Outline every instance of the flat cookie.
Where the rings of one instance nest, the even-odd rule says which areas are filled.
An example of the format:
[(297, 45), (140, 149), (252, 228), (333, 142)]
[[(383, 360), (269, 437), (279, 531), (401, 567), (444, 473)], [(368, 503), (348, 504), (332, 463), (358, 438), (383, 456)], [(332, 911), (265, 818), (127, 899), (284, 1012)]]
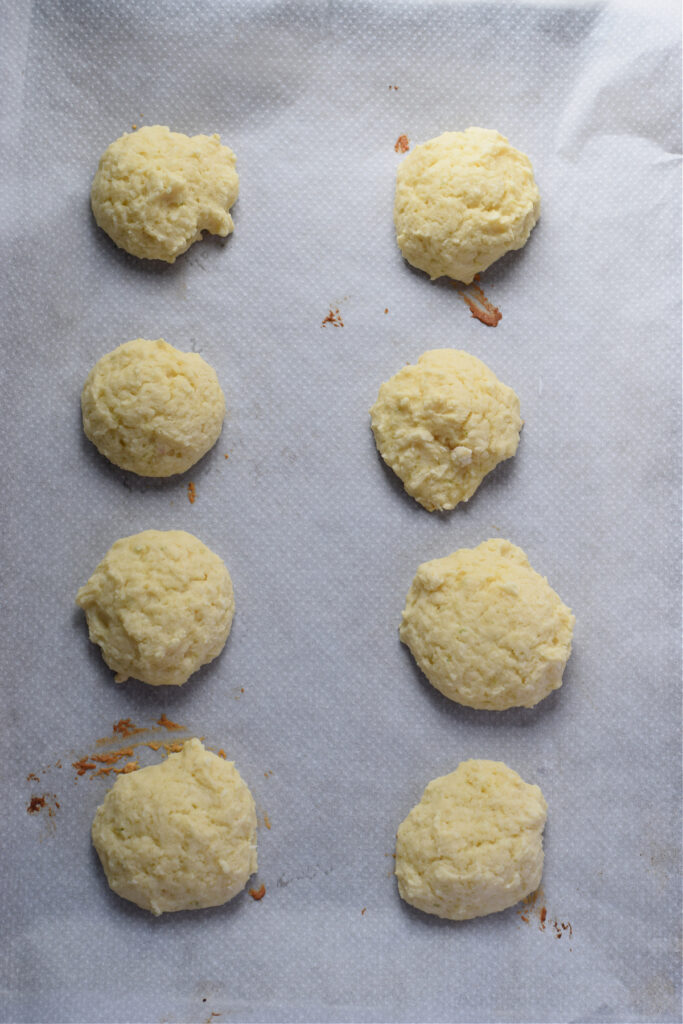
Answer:
[(502, 710), (514, 707), (532, 707), (561, 685), (563, 671), (571, 651), (574, 615), (544, 578), (534, 571), (523, 551), (505, 539), (491, 539), (472, 549), (460, 549), (449, 556), (420, 564), (408, 594), (400, 628), (400, 636), (431, 684), (448, 698), (463, 705), (479, 709)]
[(540, 198), (528, 157), (510, 145), (507, 139), (496, 131), (472, 127), (463, 132), (448, 132), (417, 146), (407, 155), (398, 168), (394, 210), (394, 221), (398, 246), (408, 263), (429, 274), (432, 279), (446, 276), (467, 284), (508, 251), (523, 248), (540, 215)]
[(99, 645), (106, 664), (116, 673), (115, 682), (125, 682), (130, 676), (151, 685), (183, 685), (195, 671), (219, 656), (230, 632), (235, 607), (231, 577), (222, 560), (193, 535), (183, 531), (148, 530), (119, 540), (113, 544), (86, 584), (79, 589), (76, 602), (85, 612), (91, 641)]
[(199, 354), (181, 352), (162, 340), (137, 339), (123, 344), (101, 358), (89, 373), (82, 391), (81, 402), (84, 432), (102, 454), (113, 464), (142, 476), (163, 477), (185, 472), (208, 452), (220, 435), (225, 412), (225, 400), (215, 372)]
[(107, 148), (101, 158), (91, 187), (91, 205), (96, 222), (120, 248), (139, 258), (162, 260), (171, 264), (206, 232), (225, 237), (235, 228), (229, 211), (238, 197), (239, 179), (235, 169), (236, 156), (228, 147), (221, 145), (218, 134), (189, 137), (157, 125), (143, 127), (131, 134), (124, 134)]
[(542, 836), (548, 808), (539, 787), (525, 783), (518, 774), (501, 762), (482, 760), (470, 760), (461, 763), (453, 773), (433, 780), (426, 788), (421, 799), (398, 828), (395, 871), (401, 898), (423, 912), (452, 920), (466, 920), (506, 909), (537, 889), (541, 880), (544, 858)]
[(251, 793), (233, 764), (204, 749), (200, 739), (186, 741), (181, 752), (171, 754), (161, 763), (119, 776), (96, 812), (92, 827), (92, 840), (112, 891), (158, 916), (164, 912), (205, 908), (224, 904), (244, 889), (249, 878), (257, 869), (256, 831), (257, 823), (254, 803)]
[(403, 482), (407, 492), (429, 511), (453, 509), (458, 503), (469, 500), (487, 474), (501, 461), (513, 456), (517, 450), (522, 422), (519, 413), (519, 399), (513, 390), (502, 383), (483, 362), (465, 352), (451, 349), (425, 351), (415, 366), (407, 365), (380, 387), (377, 401), (370, 411), (373, 432), (380, 455)]

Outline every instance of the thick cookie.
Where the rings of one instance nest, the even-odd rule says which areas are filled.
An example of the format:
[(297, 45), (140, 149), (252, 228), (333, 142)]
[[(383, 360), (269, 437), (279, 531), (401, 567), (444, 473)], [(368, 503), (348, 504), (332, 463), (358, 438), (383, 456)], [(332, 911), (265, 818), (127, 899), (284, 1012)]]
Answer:
[(509, 144), (507, 139), (496, 131), (473, 127), (463, 132), (448, 132), (417, 146), (407, 155), (398, 168), (394, 210), (394, 221), (398, 245), (405, 259), (412, 265), (428, 273), (432, 279), (445, 276), (467, 283), (508, 251), (522, 248), (539, 217), (540, 199), (529, 158)]
[(112, 891), (159, 916), (163, 912), (219, 906), (231, 899), (244, 888), (250, 875), (257, 870), (255, 805), (251, 793), (233, 764), (205, 750), (200, 740), (192, 739), (161, 763), (119, 777), (96, 812), (92, 827), (92, 839)]
[(159, 125), (143, 127), (131, 134), (124, 134), (107, 148), (101, 158), (91, 187), (91, 205), (96, 222), (120, 248), (139, 258), (162, 260), (171, 263), (201, 237), (203, 230), (224, 237), (235, 228), (229, 210), (238, 197), (239, 181), (235, 168), (236, 156), (227, 146), (222, 146), (218, 134), (189, 137)]
[(401, 898), (426, 913), (454, 920), (465, 920), (506, 909), (537, 889), (540, 884), (544, 860), (542, 835), (546, 819), (547, 805), (538, 786), (525, 783), (518, 774), (501, 762), (482, 760), (470, 760), (460, 764), (454, 773), (430, 781), (421, 799), (398, 828), (395, 871)]
[(199, 668), (216, 658), (223, 648), (230, 631), (235, 607), (231, 577), (222, 560), (194, 536), (184, 531), (149, 530), (122, 539), (113, 544), (88, 581), (78, 592), (76, 602), (85, 612), (91, 641), (99, 645), (105, 662), (116, 673), (115, 682), (124, 682), (129, 676), (151, 685), (181, 685)]

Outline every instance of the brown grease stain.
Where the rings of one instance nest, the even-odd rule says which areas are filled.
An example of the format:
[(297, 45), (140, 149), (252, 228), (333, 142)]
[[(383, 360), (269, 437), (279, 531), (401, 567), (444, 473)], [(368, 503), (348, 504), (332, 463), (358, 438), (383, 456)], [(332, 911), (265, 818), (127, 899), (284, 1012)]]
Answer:
[(570, 938), (574, 937), (571, 922), (564, 922), (559, 919), (550, 917), (545, 901), (543, 890), (540, 886), (537, 891), (530, 894), (523, 899), (521, 908), (517, 910), (518, 917), (527, 924), (531, 924), (531, 915), (536, 914), (538, 922), (538, 927), (541, 932), (551, 931), (554, 937), (559, 939), (566, 935)]
[(174, 722), (167, 718), (164, 712), (161, 716), (157, 721), (157, 724), (169, 730), (181, 730), (185, 728), (183, 725)]
[(487, 326), (496, 327), (502, 318), (502, 312), (489, 301), (479, 283), (479, 275), (475, 275), (474, 282), (464, 288), (458, 282), (454, 285), (463, 299), (469, 307), (471, 315)]
[(341, 316), (340, 311), (338, 307), (331, 307), (327, 315), (323, 320), (321, 326), (325, 327), (328, 323), (335, 327), (344, 327), (344, 323)]
[(122, 736), (124, 738), (143, 732), (146, 730), (136, 727), (129, 717), (124, 719), (121, 719), (113, 725), (113, 734)]
[(55, 793), (46, 793), (39, 796), (33, 796), (27, 806), (27, 813), (34, 814), (46, 809), (50, 818), (54, 818), (56, 811), (61, 807)]

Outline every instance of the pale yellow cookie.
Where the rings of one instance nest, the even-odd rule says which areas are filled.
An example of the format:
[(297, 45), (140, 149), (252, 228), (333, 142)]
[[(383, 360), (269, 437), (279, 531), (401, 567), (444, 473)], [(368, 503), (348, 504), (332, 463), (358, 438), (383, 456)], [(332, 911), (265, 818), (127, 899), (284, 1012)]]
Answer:
[(380, 387), (377, 401), (370, 411), (373, 430), (378, 450), (385, 461), (403, 482), (407, 492), (429, 511), (451, 509), (472, 496), (486, 475), (501, 461), (513, 456), (517, 450), (522, 422), (519, 413), (519, 399), (513, 390), (502, 383), (484, 363), (466, 352), (450, 349), (426, 351), (415, 365), (407, 365)]
[(91, 203), (96, 222), (120, 248), (139, 258), (157, 259), (172, 263), (206, 232), (226, 237), (235, 225), (229, 212), (238, 195), (239, 181), (235, 168), (236, 156), (228, 147), (221, 145), (218, 134), (190, 136), (170, 131), (167, 126), (144, 126), (132, 134), (124, 134), (107, 148), (100, 160), (91, 188)]
[(522, 248), (539, 217), (540, 199), (529, 158), (509, 144), (507, 139), (496, 131), (472, 127), (463, 132), (448, 132), (417, 146), (407, 155), (398, 168), (394, 210), (394, 221), (398, 245), (405, 259), (412, 265), (428, 273), (432, 279), (445, 276), (467, 283), (508, 251)]
[(188, 532), (148, 530), (115, 542), (85, 585), (79, 589), (76, 602), (85, 612), (91, 641), (99, 645), (105, 662), (116, 673), (115, 682), (124, 682), (129, 676), (151, 685), (181, 685), (200, 667), (210, 662), (220, 654), (230, 632), (235, 607), (231, 577), (222, 560), (199, 540)]
[(501, 762), (482, 760), (470, 760), (461, 763), (453, 773), (433, 780), (426, 788), (421, 799), (398, 828), (395, 871), (401, 898), (426, 913), (454, 920), (466, 920), (506, 909), (537, 889), (541, 880), (544, 858), (542, 836), (548, 808), (539, 787), (525, 783), (518, 774)]
[(400, 629), (401, 638), (432, 685), (451, 700), (473, 708), (499, 710), (520, 706), (530, 708), (560, 686), (564, 668), (570, 654), (575, 617), (544, 578), (534, 571), (523, 551), (505, 539), (491, 539), (472, 549), (461, 549), (452, 554), (420, 565), (407, 596)]
[(184, 472), (205, 455), (219, 437), (225, 413), (225, 400), (215, 372), (199, 354), (179, 351), (161, 339), (155, 340), (136, 339), (123, 344), (100, 359), (89, 373), (82, 391), (81, 402), (84, 432), (102, 454), (115, 465), (143, 476), (162, 477)]
[(253, 796), (233, 764), (206, 750), (199, 739), (187, 740), (181, 752), (171, 754), (161, 763), (120, 776), (97, 809), (92, 826), (92, 839), (112, 891), (158, 916), (164, 912), (214, 907), (226, 903), (242, 890), (257, 867), (256, 832), (257, 824)]

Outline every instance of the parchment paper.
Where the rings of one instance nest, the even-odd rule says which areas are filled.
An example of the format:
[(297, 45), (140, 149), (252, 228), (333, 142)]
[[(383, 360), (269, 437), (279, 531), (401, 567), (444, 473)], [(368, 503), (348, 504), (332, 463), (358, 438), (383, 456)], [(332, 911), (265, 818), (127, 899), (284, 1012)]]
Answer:
[[(95, 2), (6, 4), (2, 17), (3, 291), (3, 539), (2, 742), (5, 790), (2, 1019), (6, 1021), (670, 1021), (679, 1019), (679, 336), (679, 28), (667, 8), (594, 4)], [(154, 918), (110, 894), (88, 838), (91, 818), (114, 776), (78, 777), (71, 766), (122, 718), (152, 727), (162, 712), (233, 759), (254, 793), (261, 820), (258, 877), (268, 892), (259, 903), (246, 893), (222, 909)], [(418, 563), (500, 534), (520, 545), (577, 614), (575, 645), (562, 689), (531, 711), (475, 712), (447, 702), (428, 686), (397, 638), (404, 598)], [(549, 804), (543, 893), (535, 904), (467, 923), (440, 922), (401, 904), (392, 874), (395, 829), (429, 781), (469, 757), (500, 758), (542, 788)], [(473, 320), (455, 288), (409, 269), (395, 247), (391, 214), (399, 134), (415, 143), (469, 125), (495, 127), (531, 156), (542, 195), (543, 215), (525, 250), (502, 259), (481, 281), (504, 318), (494, 331)], [(115, 684), (74, 605), (75, 594), (114, 539), (149, 527), (188, 529), (223, 556), (233, 576), (238, 608), (224, 655), (179, 690)], [(469, 504), (448, 515), (429, 515), (408, 497), (375, 453), (367, 412), (381, 382), (429, 347), (460, 346), (485, 360), (519, 394), (526, 424), (517, 458), (496, 470)], [(218, 131), (237, 154), (241, 184), (233, 238), (197, 244), (172, 267), (137, 261), (119, 251), (95, 226), (89, 211), (89, 187), (102, 149), (131, 126), (158, 123), (189, 134)], [(177, 480), (145, 481), (111, 468), (82, 436), (78, 395), (88, 370), (103, 353), (138, 335), (199, 351), (217, 370), (230, 407), (221, 441), (199, 466)], [(32, 797), (46, 797), (46, 806), (27, 814)], [(321, 322), (337, 308), (344, 327)], [(136, 747), (142, 764), (162, 755)]]

